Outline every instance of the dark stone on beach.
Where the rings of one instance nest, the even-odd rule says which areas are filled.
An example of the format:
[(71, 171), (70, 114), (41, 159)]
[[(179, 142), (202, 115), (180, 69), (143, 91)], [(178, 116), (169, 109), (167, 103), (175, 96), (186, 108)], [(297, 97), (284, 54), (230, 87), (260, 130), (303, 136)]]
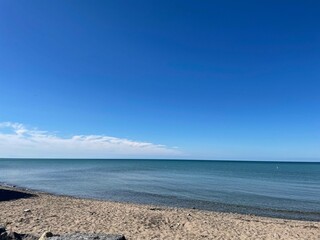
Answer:
[(55, 236), (50, 232), (47, 232), (43, 233), (39, 239), (40, 240), (45, 240), (46, 239)]
[(20, 234), (22, 240), (38, 240), (38, 237), (32, 236), (34, 235), (24, 234)]
[(14, 232), (6, 230), (6, 228), (2, 226), (0, 226), (0, 240), (38, 240), (38, 238), (32, 235), (26, 234), (21, 234)]
[(49, 238), (47, 237), (53, 237), (53, 234), (50, 232), (46, 232), (45, 235), (45, 237)]
[(0, 190), (0, 201), (6, 201), (15, 200), (23, 198), (29, 198), (35, 196), (35, 195), (23, 192), (13, 190), (1, 189)]
[(6, 240), (7, 238), (7, 234), (8, 236), (7, 232), (2, 232), (0, 235), (0, 240)]
[(3, 234), (3, 238), (0, 240), (22, 240), (22, 237), (18, 233), (10, 231), (11, 232), (6, 232), (6, 234)]
[(96, 234), (78, 233), (73, 233), (75, 234), (70, 234), (58, 236), (56, 236), (48, 238), (50, 240), (97, 240), (95, 239), (102, 240), (126, 240), (124, 236), (123, 235), (105, 234)]
[(6, 228), (4, 226), (0, 226), (0, 234), (4, 232), (6, 232)]

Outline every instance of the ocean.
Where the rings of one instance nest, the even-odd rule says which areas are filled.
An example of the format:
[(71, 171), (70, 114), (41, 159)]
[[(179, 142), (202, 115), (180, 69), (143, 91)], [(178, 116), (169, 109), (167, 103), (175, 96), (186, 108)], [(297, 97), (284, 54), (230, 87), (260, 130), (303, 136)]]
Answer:
[(57, 194), (114, 201), (200, 209), (213, 211), (241, 213), (283, 218), (320, 221), (320, 163), (259, 162), (180, 160), (126, 160), (116, 159), (112, 160), (80, 159), (0, 159), (0, 182), (15, 185), (26, 188)]

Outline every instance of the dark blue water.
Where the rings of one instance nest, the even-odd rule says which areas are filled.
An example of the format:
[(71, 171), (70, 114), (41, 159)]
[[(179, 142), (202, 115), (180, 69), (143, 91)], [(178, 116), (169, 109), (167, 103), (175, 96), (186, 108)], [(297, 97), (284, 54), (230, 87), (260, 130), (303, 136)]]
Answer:
[(55, 193), (83, 197), (120, 201), (202, 209), (227, 212), (247, 213), (267, 216), (320, 221), (320, 163), (247, 162), (208, 161), (160, 160), (69, 160), (13, 159), (1, 159), (0, 164), (0, 181), (24, 187)]

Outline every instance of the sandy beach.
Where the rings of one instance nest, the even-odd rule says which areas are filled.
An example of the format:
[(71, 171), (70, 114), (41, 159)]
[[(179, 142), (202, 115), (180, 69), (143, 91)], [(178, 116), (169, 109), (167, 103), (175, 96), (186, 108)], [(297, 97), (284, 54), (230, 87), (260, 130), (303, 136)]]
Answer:
[[(49, 230), (56, 234), (60, 234), (76, 232), (105, 233), (124, 234), (127, 239), (310, 239), (320, 239), (320, 222), (300, 221), (253, 216), (229, 213), (221, 213), (191, 209), (183, 209), (152, 206), (84, 199), (26, 191), (34, 196), (19, 196), (15, 199), (0, 200), (0, 224), (7, 224), (7, 227), (14, 231), (32, 234), (39, 236), (45, 231)], [(18, 191), (14, 188), (0, 187), (7, 190)], [(13, 198), (17, 196), (13, 193)]]

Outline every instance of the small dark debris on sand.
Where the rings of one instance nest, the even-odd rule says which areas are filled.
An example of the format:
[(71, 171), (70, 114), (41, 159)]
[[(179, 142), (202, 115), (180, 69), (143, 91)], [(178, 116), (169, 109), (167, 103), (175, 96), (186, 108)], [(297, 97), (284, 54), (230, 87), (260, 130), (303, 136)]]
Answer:
[(150, 209), (150, 210), (155, 211), (160, 211), (165, 210), (163, 208), (155, 207), (151, 208)]
[(77, 233), (62, 235), (55, 235), (50, 232), (46, 232), (39, 238), (35, 236), (27, 234), (21, 234), (11, 231), (7, 230), (4, 226), (0, 226), (0, 240), (126, 240), (126, 238), (122, 235), (107, 234), (81, 233)]
[(48, 240), (125, 240), (125, 237), (122, 235), (104, 234), (90, 234), (76, 233), (74, 234), (70, 234), (48, 238)]

